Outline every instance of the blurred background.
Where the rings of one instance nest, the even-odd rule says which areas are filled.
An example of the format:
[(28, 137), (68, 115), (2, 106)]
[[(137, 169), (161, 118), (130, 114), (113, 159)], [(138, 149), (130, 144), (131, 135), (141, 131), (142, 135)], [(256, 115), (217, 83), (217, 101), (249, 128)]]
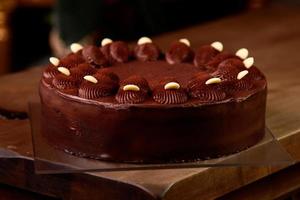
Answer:
[[(40, 65), (47, 62), (47, 58), (51, 55), (61, 57), (67, 52), (67, 48), (71, 42), (92, 43), (98, 43), (102, 37), (109, 37), (113, 39), (128, 40), (135, 40), (142, 36), (154, 36), (158, 34), (218, 19), (222, 17), (263, 8), (275, 2), (281, 1), (262, 0), (220, 0), (202, 1), (200, 6), (198, 1), (176, 0), (90, 0), (86, 1), (74, 0), (0, 0), (0, 76), (4, 74), (19, 71), (31, 66)], [(282, 1), (285, 3), (298, 3), (298, 0)]]

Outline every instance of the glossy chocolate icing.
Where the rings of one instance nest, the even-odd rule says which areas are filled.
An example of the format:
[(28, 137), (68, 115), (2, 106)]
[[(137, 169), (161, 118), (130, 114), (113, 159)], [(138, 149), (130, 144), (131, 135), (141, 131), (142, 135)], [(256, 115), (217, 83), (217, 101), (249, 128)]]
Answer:
[[(186, 47), (175, 52), (179, 59), (174, 64), (170, 64), (162, 58), (158, 60), (148, 61), (131, 59), (126, 43), (119, 42), (106, 45), (106, 56), (114, 55), (110, 60), (112, 65), (108, 68), (89, 71), (97, 80), (105, 74), (115, 81), (109, 84), (118, 84), (119, 89), (106, 95), (99, 95), (99, 88), (106, 84), (88, 82), (71, 75), (67, 77), (62, 74), (54, 75), (53, 81), (49, 83), (43, 75), (40, 87), (40, 94), (42, 106), (42, 130), (49, 143), (58, 148), (75, 155), (106, 160), (124, 162), (142, 162), (147, 163), (188, 161), (216, 157), (240, 151), (255, 144), (264, 136), (267, 87), (264, 75), (254, 65), (249, 69), (239, 65), (243, 63), (235, 55), (221, 52), (213, 56), (204, 56), (202, 63), (212, 66), (209, 70), (196, 66), (192, 58), (182, 59), (186, 54)], [(77, 93), (70, 93), (63, 87), (58, 87), (56, 81), (61, 80), (70, 82)], [(163, 86), (170, 81), (175, 81), (180, 85), (179, 89), (167, 91)], [(221, 76), (222, 82), (206, 85), (206, 80), (217, 75)], [(127, 84), (133, 84), (139, 87), (140, 91), (126, 91), (122, 88)], [(240, 80), (234, 79), (237, 73), (243, 70), (248, 70), (248, 74)], [(223, 67), (234, 68), (227, 78), (222, 76)], [(237, 60), (227, 61), (232, 58)], [(102, 46), (99, 50), (104, 51)], [(178, 55), (183, 52), (184, 56)], [(76, 56), (82, 57), (81, 53)]]

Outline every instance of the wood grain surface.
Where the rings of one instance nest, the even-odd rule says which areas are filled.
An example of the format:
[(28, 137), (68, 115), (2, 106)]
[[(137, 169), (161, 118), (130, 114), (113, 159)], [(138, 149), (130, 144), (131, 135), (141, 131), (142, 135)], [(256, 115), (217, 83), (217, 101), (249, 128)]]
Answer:
[[(291, 169), (287, 166), (241, 167), (220, 167), (192, 169), (155, 170), (118, 172), (90, 173), (67, 175), (45, 175), (46, 179), (34, 174), (32, 167), (32, 155), (30, 130), (28, 119), (20, 120), (8, 120), (2, 119), (0, 123), (0, 149), (11, 154), (19, 154), (26, 157), (22, 159), (5, 159), (0, 161), (0, 182), (14, 185), (41, 193), (58, 197), (75, 199), (89, 191), (97, 194), (102, 192), (107, 198), (111, 193), (112, 188), (119, 190), (118, 195), (124, 194), (123, 199), (137, 199), (143, 197), (150, 199), (214, 199), (240, 188), (275, 173), (279, 170)], [(265, 9), (227, 18), (217, 21), (154, 37), (155, 42), (160, 43), (165, 50), (170, 42), (182, 37), (189, 38), (193, 46), (199, 45), (218, 40), (222, 41), (227, 49), (234, 51), (239, 48), (246, 47), (250, 50), (250, 55), (254, 56), (256, 65), (266, 74), (269, 88), (267, 111), (267, 124), (278, 140), (298, 163), (300, 159), (300, 58), (299, 54), (300, 40), (300, 8), (275, 5)], [(21, 73), (0, 77), (0, 109), (16, 112), (27, 112), (27, 105), (29, 100), (38, 98), (37, 87), (41, 72), (41, 68), (35, 68)], [(291, 185), (279, 191), (270, 193), (267, 199), (275, 198), (300, 185)], [(58, 190), (55, 184), (63, 183), (63, 187)], [(102, 190), (93, 189), (93, 184), (99, 186)], [(4, 162), (8, 163), (11, 168), (16, 170), (10, 170)]]

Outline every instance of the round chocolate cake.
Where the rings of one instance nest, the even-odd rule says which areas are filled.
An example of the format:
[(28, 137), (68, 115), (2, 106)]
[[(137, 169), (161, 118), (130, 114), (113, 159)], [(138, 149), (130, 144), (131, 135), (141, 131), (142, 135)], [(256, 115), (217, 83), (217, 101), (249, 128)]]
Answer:
[(157, 163), (190, 161), (217, 157), (241, 151), (257, 143), (264, 136), (267, 87), (265, 76), (254, 66), (254, 59), (248, 56), (248, 50), (243, 48), (234, 53), (224, 52), (222, 42), (215, 42), (193, 49), (187, 39), (181, 39), (172, 43), (166, 52), (162, 52), (157, 44), (152, 42), (150, 38), (142, 37), (132, 49), (127, 43), (120, 41), (113, 41), (107, 38), (102, 40), (101, 47), (93, 46), (82, 46), (76, 43), (71, 45), (72, 53), (61, 59), (50, 57), (50, 63), (43, 73), (40, 85), (40, 92), (42, 111), (42, 132), (49, 144), (64, 151), (78, 156), (120, 162), (147, 163)]

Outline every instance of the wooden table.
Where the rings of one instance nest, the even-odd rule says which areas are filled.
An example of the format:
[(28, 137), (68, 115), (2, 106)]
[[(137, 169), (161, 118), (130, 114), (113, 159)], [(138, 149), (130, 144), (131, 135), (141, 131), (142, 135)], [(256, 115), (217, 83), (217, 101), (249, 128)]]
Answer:
[[(67, 199), (211, 199), (219, 198), (224, 199), (261, 199), (275, 199), (291, 193), (297, 199), (295, 191), (300, 188), (300, 163), (290, 166), (236, 167), (220, 167), (189, 169), (155, 170), (119, 172), (88, 173), (76, 174), (42, 175), (34, 174), (29, 120), (26, 117), (28, 100), (37, 98), (37, 87), (42, 68), (34, 68), (20, 73), (0, 77), (0, 103), (1, 113), (11, 118), (18, 117), (22, 119), (0, 119), (0, 150), (8, 155), (21, 155), (19, 159), (4, 158), (0, 160), (0, 182), (49, 196)], [(196, 26), (172, 33), (165, 34), (153, 39), (164, 47), (173, 40), (183, 37), (189, 38), (194, 46), (219, 39), (225, 44), (225, 48), (232, 50), (242, 47), (247, 47), (255, 58), (257, 66), (266, 74), (269, 84), (269, 90), (267, 112), (267, 124), (278, 140), (298, 163), (300, 159), (300, 58), (299, 54), (300, 40), (300, 8), (276, 6), (265, 9), (227, 18), (200, 26)]]

